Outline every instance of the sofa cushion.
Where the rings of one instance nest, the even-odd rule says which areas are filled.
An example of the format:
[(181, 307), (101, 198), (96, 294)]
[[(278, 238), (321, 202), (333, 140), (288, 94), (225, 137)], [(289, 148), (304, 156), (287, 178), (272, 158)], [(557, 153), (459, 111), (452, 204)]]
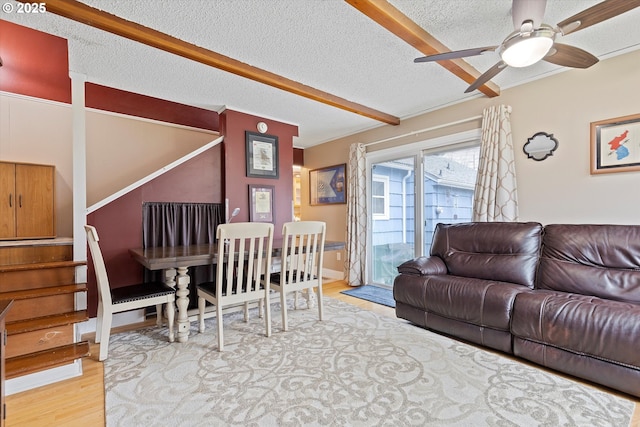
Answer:
[(402, 274), (420, 275), (441, 274), (447, 274), (447, 268), (442, 259), (438, 257), (419, 257), (403, 263), (397, 267), (398, 272)]
[(588, 295), (614, 300), (640, 303), (640, 226), (624, 225), (547, 225), (545, 229), (542, 253), (536, 284), (536, 288)]
[(516, 295), (521, 292), (529, 292), (526, 288), (515, 284), (447, 275), (445, 276), (430, 276), (423, 280), (428, 280), (428, 284), (424, 288), (424, 300), (423, 304), (427, 312), (434, 313), (446, 318), (453, 319), (480, 326), (506, 331), (510, 330), (510, 318), (514, 300)]
[(458, 276), (483, 279), (513, 283), (533, 288), (537, 264), (539, 259), (542, 236), (542, 225), (534, 222), (522, 223), (492, 222), (479, 223), (447, 224), (437, 224), (431, 248), (431, 255), (439, 257), (443, 259), (450, 274)]
[(629, 303), (606, 300), (600, 298), (554, 291), (536, 290), (536, 291), (518, 294), (515, 299), (511, 329), (512, 334), (516, 337), (622, 365), (640, 369), (640, 355), (637, 339), (640, 335), (640, 305)]

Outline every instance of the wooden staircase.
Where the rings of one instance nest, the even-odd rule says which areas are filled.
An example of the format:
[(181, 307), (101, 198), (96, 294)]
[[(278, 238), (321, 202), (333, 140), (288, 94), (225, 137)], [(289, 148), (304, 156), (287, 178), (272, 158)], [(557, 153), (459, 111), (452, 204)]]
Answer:
[(83, 262), (73, 262), (72, 243), (69, 239), (52, 239), (45, 241), (4, 242), (0, 248), (0, 301), (14, 300), (13, 305), (6, 318), (7, 341), (6, 350), (6, 378), (10, 379), (68, 364), (89, 354), (89, 342), (77, 342), (75, 334), (75, 324), (89, 319), (86, 310), (76, 310), (76, 295), (87, 291), (87, 283), (76, 283), (76, 267), (87, 264)]

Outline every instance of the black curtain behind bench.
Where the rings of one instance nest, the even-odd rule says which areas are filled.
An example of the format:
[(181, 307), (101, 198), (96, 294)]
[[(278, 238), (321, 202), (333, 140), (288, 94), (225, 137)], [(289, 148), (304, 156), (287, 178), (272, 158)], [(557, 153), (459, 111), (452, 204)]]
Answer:
[[(164, 202), (144, 202), (143, 207), (143, 247), (167, 247), (197, 244), (207, 244), (215, 242), (216, 229), (219, 224), (224, 222), (224, 205), (219, 203), (186, 203)], [(213, 281), (214, 275), (214, 266), (189, 267), (190, 285), (189, 308), (197, 308), (197, 298), (195, 294), (195, 285), (207, 281)], [(145, 270), (145, 281), (163, 281), (162, 271), (152, 271)]]

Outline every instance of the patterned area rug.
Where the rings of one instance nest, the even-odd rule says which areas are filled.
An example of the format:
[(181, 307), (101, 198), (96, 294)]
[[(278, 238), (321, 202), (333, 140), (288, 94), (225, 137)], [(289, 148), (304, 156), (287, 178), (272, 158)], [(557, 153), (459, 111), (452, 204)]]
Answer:
[(360, 286), (347, 290), (341, 292), (341, 293), (358, 298), (376, 303), (395, 308), (395, 301), (393, 297), (393, 290), (384, 288), (378, 286), (368, 285), (363, 286)]
[(298, 426), (302, 425), (385, 426), (628, 426), (634, 407), (633, 402), (514, 360), (432, 333), (399, 320), (380, 316), (331, 298), (325, 298), (325, 321), (318, 322), (316, 309), (290, 310), (290, 332), (281, 332), (279, 305), (273, 304), (273, 336), (264, 337), (264, 322), (254, 314), (246, 324), (239, 313), (224, 315), (225, 352), (218, 353), (214, 319), (208, 319), (205, 333), (198, 333), (193, 323), (188, 343), (168, 343), (166, 328), (151, 328), (113, 335), (108, 359), (104, 364), (105, 377), (107, 426)]

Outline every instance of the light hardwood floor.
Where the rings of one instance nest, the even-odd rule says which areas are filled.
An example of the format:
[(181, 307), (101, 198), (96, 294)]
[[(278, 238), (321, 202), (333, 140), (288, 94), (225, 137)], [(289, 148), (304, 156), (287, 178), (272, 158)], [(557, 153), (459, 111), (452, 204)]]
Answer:
[[(105, 426), (103, 368), (101, 362), (97, 361), (98, 347), (92, 343), (91, 350), (93, 355), (83, 360), (83, 376), (6, 397), (7, 413), (6, 427), (47, 427), (51, 426), (84, 427), (89, 426), (96, 427)], [(391, 308), (348, 296), (339, 292), (350, 287), (344, 282), (339, 281), (324, 284), (323, 288), (325, 296), (335, 298), (381, 315), (395, 318), (395, 311)], [(640, 400), (638, 400), (630, 427), (640, 427)]]

